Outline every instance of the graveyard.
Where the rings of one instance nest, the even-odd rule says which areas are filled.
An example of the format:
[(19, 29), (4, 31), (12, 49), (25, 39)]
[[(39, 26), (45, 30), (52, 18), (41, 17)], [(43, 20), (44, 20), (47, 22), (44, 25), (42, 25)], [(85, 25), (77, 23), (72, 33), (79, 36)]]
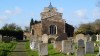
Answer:
[(16, 0), (12, 1), (11, 0), (7, 1), (2, 1), (4, 0), (0, 1), (0, 40), (0, 56), (100, 56), (100, 1), (98, 0), (93, 0), (89, 1), (85, 0), (79, 1), (75, 1), (73, 0), (73, 2), (69, 0), (70, 1), (65, 0), (61, 1), (63, 0), (54, 1), (56, 0), (47, 0), (43, 1), (39, 0), (20, 1)]

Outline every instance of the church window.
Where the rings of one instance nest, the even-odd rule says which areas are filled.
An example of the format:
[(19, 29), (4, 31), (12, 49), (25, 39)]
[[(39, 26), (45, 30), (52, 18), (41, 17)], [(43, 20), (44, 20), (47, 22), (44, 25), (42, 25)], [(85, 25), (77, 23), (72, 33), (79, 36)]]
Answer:
[(57, 27), (55, 25), (51, 25), (50, 28), (50, 34), (52, 35), (56, 34), (57, 30)]

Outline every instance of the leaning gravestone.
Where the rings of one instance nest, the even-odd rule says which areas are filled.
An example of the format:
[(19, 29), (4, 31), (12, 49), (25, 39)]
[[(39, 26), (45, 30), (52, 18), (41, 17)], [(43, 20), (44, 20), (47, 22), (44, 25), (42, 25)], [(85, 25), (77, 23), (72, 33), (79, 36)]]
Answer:
[(62, 42), (60, 41), (54, 41), (54, 47), (56, 50), (61, 52), (62, 46)]
[(78, 48), (76, 54), (76, 56), (84, 56), (85, 54), (85, 49), (83, 48)]
[(48, 55), (48, 48), (47, 43), (39, 43), (38, 46), (38, 50), (39, 56), (44, 56)]
[(0, 35), (0, 42), (2, 42), (2, 35)]
[(93, 54), (94, 52), (94, 42), (90, 41), (88, 42), (86, 42), (85, 51), (85, 53), (89, 53)]
[(67, 53), (72, 53), (73, 50), (72, 41), (64, 40), (62, 42), (62, 53), (66, 54)]
[(48, 35), (47, 34), (43, 34), (42, 37), (43, 44), (44, 43), (48, 43)]
[(78, 47), (85, 47), (84, 42), (85, 41), (81, 39), (79, 40), (78, 41)]

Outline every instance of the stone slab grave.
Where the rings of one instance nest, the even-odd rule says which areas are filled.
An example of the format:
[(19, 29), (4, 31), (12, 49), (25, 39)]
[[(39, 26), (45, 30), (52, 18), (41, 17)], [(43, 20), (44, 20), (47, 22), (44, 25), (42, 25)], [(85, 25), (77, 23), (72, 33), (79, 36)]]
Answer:
[(55, 49), (60, 52), (61, 52), (62, 46), (62, 41), (54, 41), (54, 45), (53, 43)]
[(79, 38), (78, 42), (77, 46), (78, 44), (78, 48), (83, 47), (85, 47), (84, 40), (80, 39)]
[(0, 42), (2, 42), (2, 35), (0, 35)]
[(85, 53), (88, 53), (93, 54), (94, 52), (94, 42), (90, 41), (88, 42), (86, 42), (85, 49)]
[(43, 44), (44, 43), (48, 43), (48, 35), (47, 34), (43, 34), (42, 37)]
[(38, 50), (39, 56), (44, 56), (48, 55), (48, 47), (47, 43), (39, 43), (38, 46)]
[(63, 40), (62, 43), (62, 53), (66, 54), (69, 53), (73, 53), (74, 52), (73, 47), (72, 41), (68, 40)]
[(83, 48), (78, 48), (76, 52), (76, 56), (85, 56), (85, 49)]

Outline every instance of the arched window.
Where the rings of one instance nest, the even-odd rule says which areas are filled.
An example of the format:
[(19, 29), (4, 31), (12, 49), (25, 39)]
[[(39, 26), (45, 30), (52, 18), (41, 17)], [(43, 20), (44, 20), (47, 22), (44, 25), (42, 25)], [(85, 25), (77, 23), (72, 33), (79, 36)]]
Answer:
[(34, 30), (32, 30), (32, 35), (34, 35)]
[(50, 28), (50, 34), (52, 35), (56, 34), (57, 30), (57, 27), (55, 25), (51, 25)]

